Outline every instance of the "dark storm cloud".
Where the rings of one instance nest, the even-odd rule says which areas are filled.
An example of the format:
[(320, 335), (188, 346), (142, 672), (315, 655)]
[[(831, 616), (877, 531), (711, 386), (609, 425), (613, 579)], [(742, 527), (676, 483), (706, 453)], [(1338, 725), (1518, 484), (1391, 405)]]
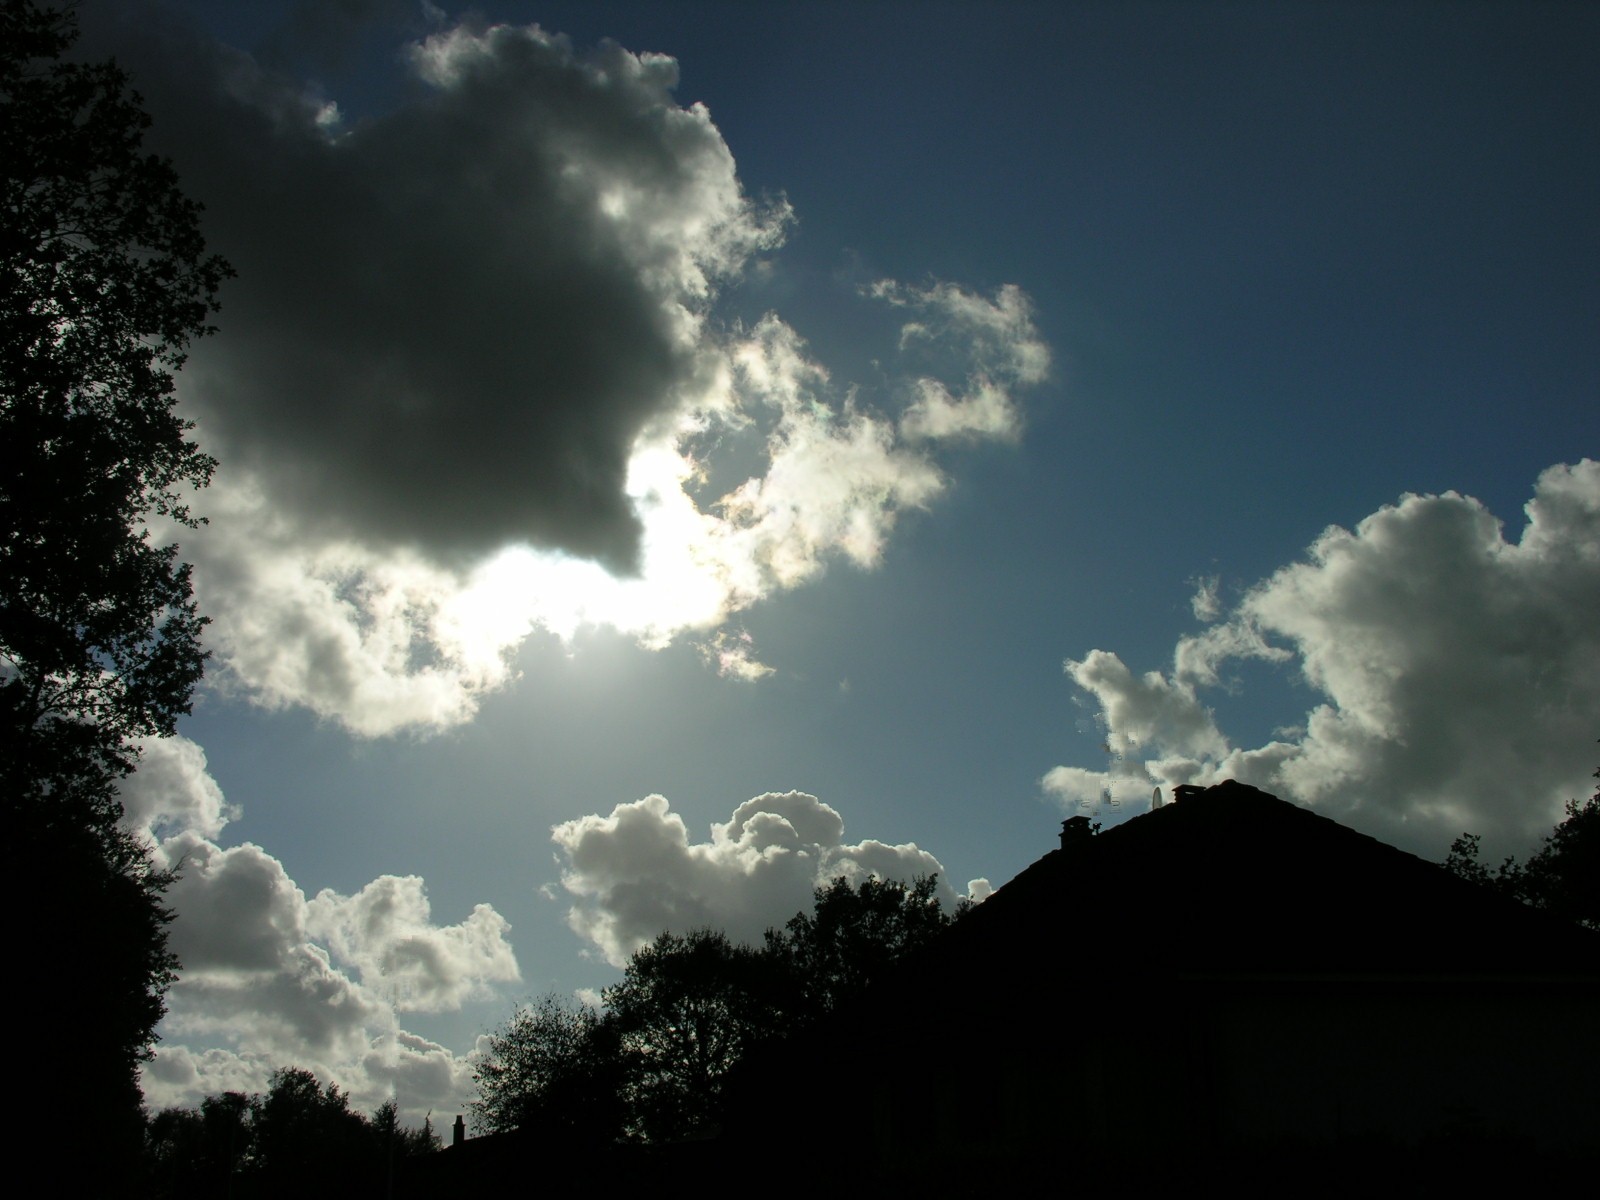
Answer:
[(674, 104), (675, 63), (606, 45), (587, 56), (535, 28), (452, 29), (412, 48), (413, 99), (386, 115), (344, 128), (331, 101), (233, 51), (156, 21), (99, 33), (132, 71), (156, 118), (155, 144), (177, 162), (186, 190), (205, 201), (208, 239), (240, 272), (225, 293), (221, 335), (198, 348), (183, 384), (209, 450), (262, 480), (274, 504), (309, 532), (416, 550), (437, 561), (458, 563), (520, 541), (621, 563), (632, 559), (639, 530), (623, 488), (631, 444), (648, 420), (674, 406), (696, 377), (698, 320), (717, 280), (776, 237), (782, 214), (764, 220), (740, 195), (732, 158), (706, 113)]
[[(428, 6), (345, 3), (282, 48), (295, 17), (265, 36), (264, 58), (228, 49), (155, 2), (95, 9), (84, 54), (117, 54), (147, 97), (156, 149), (173, 157), (187, 192), (205, 201), (209, 242), (239, 269), (225, 292), (220, 334), (198, 346), (178, 385), (201, 444), (223, 463), (201, 505), (215, 523), (183, 538), (222, 677), (265, 706), (304, 705), (361, 736), (446, 728), (471, 718), (481, 698), (515, 678), (508, 656), (530, 632), (610, 625), (656, 648), (692, 632), (721, 672), (750, 680), (770, 673), (748, 640), (716, 627), (767, 596), (818, 577), (835, 558), (873, 568), (902, 513), (927, 506), (946, 486), (935, 450), (952, 442), (1017, 437), (1023, 423), (1013, 392), (1044, 380), (1050, 357), (1021, 289), (1005, 284), (990, 297), (938, 279), (919, 287), (881, 281), (867, 295), (906, 311), (899, 344), (915, 374), (895, 378), (886, 394), (908, 401), (900, 420), (859, 400), (775, 312), (748, 327), (714, 312), (720, 289), (780, 240), (791, 215), (784, 201), (754, 205), (741, 192), (733, 158), (704, 107), (675, 104), (676, 62), (605, 43), (585, 54), (536, 27), (448, 25)], [(302, 82), (325, 54), (344, 55), (344, 92)], [(719, 469), (728, 444), (761, 446), (755, 474)], [(733, 489), (701, 505), (699, 483), (716, 475)], [(396, 30), (433, 32), (396, 50)]]

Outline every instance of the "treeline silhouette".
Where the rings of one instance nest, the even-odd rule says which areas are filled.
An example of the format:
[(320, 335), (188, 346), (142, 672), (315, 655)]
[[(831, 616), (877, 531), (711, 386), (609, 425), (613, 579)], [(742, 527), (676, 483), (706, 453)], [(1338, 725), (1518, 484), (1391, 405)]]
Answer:
[[(970, 906), (964, 900), (950, 913), (938, 901), (936, 876), (904, 882), (872, 878), (853, 886), (843, 877), (814, 892), (812, 912), (799, 912), (781, 929), (768, 930), (762, 947), (743, 946), (710, 929), (661, 936), (632, 955), (621, 982), (604, 991), (601, 1009), (550, 993), (524, 1006), (489, 1036), (476, 1073), (481, 1096), (471, 1107), (477, 1133), (519, 1132), (570, 1148), (680, 1143), (716, 1133), (728, 1076), (755, 1048), (811, 1025), (865, 990), (898, 960), (931, 942)], [(429, 1183), (404, 1161), (442, 1148), (429, 1120), (421, 1130), (402, 1127), (392, 1099), (369, 1116), (351, 1109), (348, 1094), (299, 1067), (275, 1071), (266, 1094), (223, 1093), (206, 1097), (197, 1108), (168, 1107), (147, 1118), (143, 1192), (150, 1197), (423, 1194)]]
[(229, 1196), (238, 1198), (301, 1195), (383, 1196), (391, 1192), (395, 1171), (404, 1158), (439, 1149), (441, 1144), (428, 1119), (420, 1130), (399, 1125), (397, 1105), (391, 1099), (368, 1116), (350, 1108), (348, 1095), (333, 1085), (322, 1086), (311, 1072), (297, 1067), (276, 1070), (265, 1095), (230, 1092), (206, 1097), (198, 1109), (174, 1107), (161, 1110), (148, 1120), (146, 1144), (146, 1194), (152, 1197)]
[(621, 982), (605, 990), (599, 1010), (551, 993), (525, 1006), (490, 1036), (476, 1072), (481, 1097), (472, 1106), (472, 1124), (478, 1133), (522, 1132), (557, 1139), (564, 1144), (669, 1143), (710, 1136), (718, 1129), (729, 1074), (758, 1047), (809, 1026), (865, 990), (899, 959), (931, 942), (968, 908), (965, 901), (951, 914), (937, 900), (935, 876), (908, 883), (870, 878), (854, 887), (842, 877), (815, 891), (813, 911), (797, 913), (782, 929), (769, 930), (761, 948), (737, 944), (713, 929), (664, 934), (632, 955)]
[[(488, 1155), (418, 1159), (441, 1147), (430, 1123), (421, 1130), (402, 1128), (392, 1100), (368, 1117), (350, 1108), (348, 1095), (299, 1068), (279, 1070), (265, 1095), (208, 1096), (198, 1109), (168, 1108), (148, 1119), (146, 1146), (147, 1194), (159, 1197), (306, 1194), (423, 1195), (452, 1180), (516, 1178), (520, 1165), (554, 1152), (618, 1180), (643, 1181), (690, 1167), (715, 1153), (730, 1096), (750, 1070), (792, 1080), (796, 1045), (789, 1035), (811, 1029), (841, 1007), (860, 1012), (856, 1001), (917, 950), (931, 945), (972, 906), (964, 902), (951, 914), (938, 903), (935, 877), (907, 883), (873, 878), (855, 885), (841, 877), (813, 894), (813, 904), (753, 948), (710, 929), (663, 934), (631, 956), (620, 982), (605, 990), (597, 1007), (551, 993), (525, 1004), (487, 1037), (475, 1071), (480, 1096), (470, 1107), (475, 1134), (500, 1136), (466, 1144)], [(1600, 794), (1588, 800), (1569, 802), (1566, 815), (1524, 864), (1510, 858), (1492, 870), (1478, 863), (1478, 838), (1464, 834), (1452, 847), (1446, 871), (1591, 928), (1600, 922)]]

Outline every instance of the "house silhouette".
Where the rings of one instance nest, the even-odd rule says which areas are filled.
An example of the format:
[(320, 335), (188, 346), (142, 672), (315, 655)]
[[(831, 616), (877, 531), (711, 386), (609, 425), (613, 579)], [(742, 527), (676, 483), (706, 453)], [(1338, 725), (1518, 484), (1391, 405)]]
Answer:
[(1378, 841), (1250, 787), (1229, 780), (1100, 833), (1068, 821), (1061, 848), (1047, 853), (853, 1007), (817, 1029), (752, 1057), (735, 1092), (722, 1138), (730, 1156), (773, 1139), (822, 1147), (838, 1178), (909, 1184), (1016, 1183), (1055, 1178), (1108, 1188), (1136, 1181), (1176, 1183), (1209, 1171), (1267, 1186), (1292, 1169), (1297, 1183), (1378, 1182), (1373, 1171), (1416, 1171), (1420, 1180), (1591, 1159), (1600, 1129), (1600, 935), (1537, 912)]

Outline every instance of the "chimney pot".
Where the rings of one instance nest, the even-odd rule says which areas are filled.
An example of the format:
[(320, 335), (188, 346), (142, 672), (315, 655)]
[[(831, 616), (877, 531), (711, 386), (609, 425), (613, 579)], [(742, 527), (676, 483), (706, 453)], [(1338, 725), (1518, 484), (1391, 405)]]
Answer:
[(1060, 836), (1061, 849), (1066, 849), (1086, 841), (1094, 835), (1094, 830), (1088, 817), (1079, 815), (1063, 821)]

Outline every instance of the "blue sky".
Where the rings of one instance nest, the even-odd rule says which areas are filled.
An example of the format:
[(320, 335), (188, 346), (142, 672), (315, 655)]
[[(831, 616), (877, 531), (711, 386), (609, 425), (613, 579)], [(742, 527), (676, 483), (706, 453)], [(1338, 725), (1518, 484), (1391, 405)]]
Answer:
[[(1049, 848), (1062, 815), (1138, 813), (1155, 785), (1237, 776), (1433, 858), (1464, 828), (1520, 852), (1592, 785), (1600, 681), (1599, 224), (1600, 16), (1582, 4), (483, 4), (206, 4), (136, 10), (85, 5), (86, 51), (119, 54), (156, 117), (152, 138), (207, 207), (211, 243), (240, 269), (179, 390), (221, 466), (192, 555), (215, 658), (180, 747), (154, 749), (129, 807), (186, 866), (173, 941), (187, 962), (147, 1090), (160, 1104), (260, 1082), (279, 1063), (309, 1064), (373, 1103), (393, 1089), (408, 1112), (449, 1111), (469, 1094), (472, 1040), (526, 994), (604, 988), (626, 948), (662, 925), (712, 919), (755, 930), (800, 908), (816, 873), (942, 866), (945, 881), (1001, 883)], [(635, 488), (648, 449), (653, 470), (697, 470), (675, 512), (700, 532), (665, 546), (631, 591), (605, 581), (660, 526)]]

